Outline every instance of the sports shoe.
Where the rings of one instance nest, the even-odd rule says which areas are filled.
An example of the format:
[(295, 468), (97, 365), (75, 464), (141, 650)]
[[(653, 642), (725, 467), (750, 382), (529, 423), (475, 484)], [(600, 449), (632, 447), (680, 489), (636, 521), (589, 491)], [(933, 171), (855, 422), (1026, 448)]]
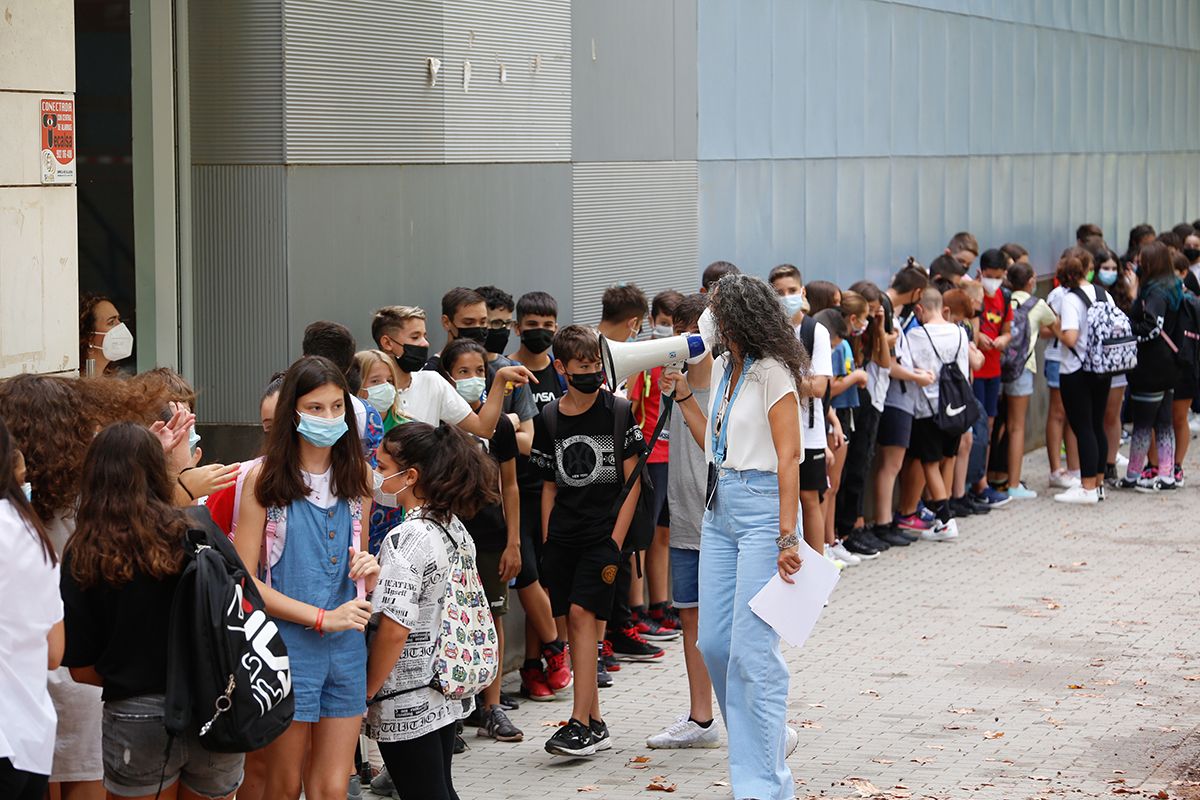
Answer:
[(682, 631), (677, 629), (664, 629), (660, 624), (641, 609), (633, 609), (634, 626), (640, 636), (650, 641), (673, 641), (681, 636)]
[(933, 525), (921, 518), (919, 514), (915, 513), (914, 514), (902, 516), (898, 514), (895, 516), (893, 524), (898, 528), (918, 532), (928, 530)]
[(501, 692), (500, 697), (500, 707), (506, 711), (518, 710), (520, 706), (519, 701), (514, 697), (504, 692)]
[(1173, 491), (1177, 489), (1179, 485), (1176, 481), (1163, 478), (1158, 478), (1158, 491)]
[(1121, 489), (1136, 489), (1138, 484), (1138, 479), (1121, 478), (1112, 484), (1114, 488)]
[(347, 800), (362, 800), (363, 794), (362, 781), (359, 775), (356, 774), (350, 777), (348, 785)]
[(1054, 496), (1055, 501), (1072, 504), (1096, 505), (1099, 501), (1099, 492), (1095, 489), (1087, 489), (1081, 486), (1076, 486)]
[(838, 542), (829, 548), (834, 557), (844, 562), (849, 566), (856, 566), (860, 564), (862, 560), (855, 554), (846, 548), (842, 542)]
[(862, 530), (859, 534), (859, 540), (867, 546), (881, 552), (888, 550), (892, 546), (879, 537), (874, 525)]
[(569, 653), (567, 645), (563, 642), (557, 641), (546, 644), (543, 648), (542, 654), (546, 664), (545, 675), (546, 682), (552, 692), (556, 693), (565, 689), (572, 684), (572, 676), (568, 661)]
[(663, 650), (649, 643), (639, 635), (635, 628), (631, 627), (623, 630), (609, 631), (607, 638), (617, 659), (627, 661), (652, 661), (662, 658), (664, 654)]
[(921, 538), (926, 541), (944, 542), (958, 538), (958, 530), (956, 521), (952, 519), (944, 523), (940, 522), (931, 529), (921, 533)]
[(600, 646), (600, 656), (604, 663), (608, 672), (612, 673), (622, 670), (620, 662), (615, 655), (610, 641), (606, 639)]
[(1050, 474), (1049, 483), (1050, 488), (1070, 489), (1080, 485), (1079, 480), (1075, 478), (1065, 470), (1061, 469)]
[(956, 498), (952, 497), (950, 500), (951, 513), (956, 517), (966, 517), (975, 515), (977, 513), (974, 506), (966, 496)]
[(842, 546), (852, 554), (856, 555), (861, 560), (871, 560), (878, 557), (880, 550), (871, 546), (866, 540), (866, 532), (861, 529), (855, 529), (843, 539)]
[(1157, 466), (1147, 464), (1144, 468), (1140, 476), (1145, 479), (1150, 479), (1157, 478), (1158, 474)]
[(997, 508), (1002, 507), (1010, 502), (1011, 498), (1006, 494), (998, 492), (990, 486), (986, 486), (981, 492), (973, 493), (973, 499), (978, 503), (984, 503), (990, 508)]
[(889, 526), (876, 526), (872, 532), (875, 536), (892, 547), (904, 547), (909, 546), (912, 542), (906, 537), (901, 535), (898, 530)]
[(597, 658), (597, 688), (610, 688), (613, 684), (613, 679), (611, 675), (608, 671), (603, 658)]
[(1102, 501), (1106, 500), (1106, 493), (1105, 486), (1103, 481), (1099, 481), (1097, 486), (1097, 490), (1098, 500)]
[(460, 733), (456, 733), (452, 749), (453, 755), (459, 755), (465, 752), (468, 748), (465, 740)]
[(1143, 471), (1143, 476), (1137, 479), (1135, 488), (1137, 492), (1146, 493), (1153, 493), (1158, 491), (1161, 483), (1157, 477), (1151, 478), (1146, 477)]
[(798, 731), (788, 724), (785, 733), (786, 738), (785, 747), (785, 757), (789, 757), (794, 753), (798, 746), (799, 740)]
[(601, 720), (590, 719), (589, 727), (595, 746), (595, 751), (598, 752), (612, 748), (612, 742), (608, 726)]
[(660, 628), (666, 631), (676, 631), (682, 634), (682, 626), (677, 613), (670, 601), (669, 602), (653, 603), (649, 606), (648, 616), (658, 624)]
[(373, 793), (385, 797), (396, 797), (396, 789), (388, 771), (385, 765), (375, 778), (370, 783), (370, 788)]
[(590, 728), (572, 717), (568, 723), (560, 727), (549, 739), (545, 745), (545, 749), (549, 754), (570, 757), (592, 756), (596, 751), (596, 746)]
[(1007, 491), (1007, 496), (1012, 499), (1034, 499), (1038, 497), (1038, 492), (1028, 489), (1023, 482), (1015, 486), (1010, 486)]
[(922, 520), (932, 525), (936, 519), (936, 514), (926, 506), (922, 501), (918, 501), (917, 514)]
[(532, 701), (539, 702), (555, 700), (555, 693), (549, 686), (545, 672), (539, 663), (535, 666), (531, 660), (526, 667), (522, 667), (519, 672), (521, 680), (519, 694), (523, 697)]
[(1185, 478), (1183, 469), (1181, 465), (1176, 464), (1174, 468), (1174, 482), (1177, 487), (1183, 487), (1185, 484)]
[(719, 732), (713, 720), (706, 728), (691, 720), (687, 714), (683, 714), (671, 725), (646, 740), (647, 747), (654, 749), (686, 749), (695, 748), (712, 749), (720, 746)]
[(826, 544), (823, 548), (822, 555), (836, 567), (840, 572), (846, 568), (847, 563), (835, 557), (832, 553), (830, 546)]
[(493, 739), (502, 742), (523, 742), (523, 732), (514, 726), (500, 706), (496, 705), (483, 712), (483, 724), (477, 730), (477, 736)]

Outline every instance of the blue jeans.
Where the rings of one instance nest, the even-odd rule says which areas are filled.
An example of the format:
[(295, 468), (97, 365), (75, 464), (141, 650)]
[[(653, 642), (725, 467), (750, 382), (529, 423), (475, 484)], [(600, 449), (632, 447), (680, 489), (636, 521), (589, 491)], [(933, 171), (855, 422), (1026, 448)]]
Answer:
[(973, 441), (968, 463), (968, 469), (966, 481), (968, 492), (973, 491), (977, 483), (983, 479), (986, 471), (987, 455), (989, 444), (988, 423), (989, 419), (984, 406), (977, 397), (976, 402), (979, 409), (979, 415), (973, 427)]
[(700, 559), (700, 608), (698, 646), (707, 665), (726, 726), (729, 740), (729, 771), (735, 799), (790, 800), (796, 794), (792, 775), (785, 761), (787, 700), (789, 673), (781, 653), (778, 634), (750, 610), (749, 601), (776, 573), (778, 552), (775, 541), (779, 533), (779, 502), (777, 474), (769, 472), (721, 470), (713, 509), (704, 513)]

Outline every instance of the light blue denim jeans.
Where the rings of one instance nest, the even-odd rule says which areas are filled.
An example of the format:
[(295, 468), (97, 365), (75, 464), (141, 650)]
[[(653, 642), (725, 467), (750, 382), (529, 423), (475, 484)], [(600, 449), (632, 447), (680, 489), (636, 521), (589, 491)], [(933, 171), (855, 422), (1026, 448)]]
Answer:
[(786, 713), (789, 673), (781, 653), (778, 634), (750, 610), (749, 601), (768, 582), (777, 569), (779, 522), (778, 475), (769, 472), (721, 470), (713, 509), (704, 513), (700, 554), (699, 625), (698, 645), (707, 665), (727, 729), (729, 744), (729, 771), (735, 799), (790, 800), (796, 795), (792, 775), (785, 761)]

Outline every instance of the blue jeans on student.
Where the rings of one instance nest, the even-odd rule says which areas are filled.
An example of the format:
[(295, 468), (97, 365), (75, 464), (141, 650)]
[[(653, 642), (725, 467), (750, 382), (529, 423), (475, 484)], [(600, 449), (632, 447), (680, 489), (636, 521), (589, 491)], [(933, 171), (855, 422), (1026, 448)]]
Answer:
[(776, 573), (778, 552), (775, 541), (779, 534), (778, 478), (774, 472), (721, 470), (713, 509), (704, 513), (700, 556), (699, 619), (698, 645), (710, 674), (729, 737), (729, 771), (735, 799), (790, 800), (796, 794), (792, 775), (785, 761), (786, 713), (789, 673), (780, 650), (779, 635), (751, 611), (748, 603)]
[(985, 475), (989, 442), (988, 427), (988, 417), (982, 402), (976, 397), (979, 414), (977, 419), (973, 426), (973, 441), (968, 463), (968, 468), (966, 481), (968, 492), (973, 491), (977, 483), (982, 480)]

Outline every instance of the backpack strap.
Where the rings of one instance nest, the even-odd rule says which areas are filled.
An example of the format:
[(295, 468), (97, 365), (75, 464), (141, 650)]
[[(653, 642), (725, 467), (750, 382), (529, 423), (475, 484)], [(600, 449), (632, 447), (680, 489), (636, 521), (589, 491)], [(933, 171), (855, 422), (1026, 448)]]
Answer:
[(271, 575), (271, 558), (280, 525), (286, 525), (286, 508), (280, 507), (268, 507), (266, 511), (266, 520), (264, 542), (264, 546), (261, 551), (261, 560), (260, 564), (265, 574), (265, 582), (267, 586), (272, 586)]
[[(812, 315), (806, 314), (800, 324), (800, 338), (811, 360), (815, 346), (815, 335), (817, 323)], [(815, 405), (813, 398), (809, 398), (808, 428), (815, 428)], [(828, 379), (823, 400), (827, 406), (831, 391)]]
[(552, 443), (556, 436), (558, 406), (560, 398), (556, 398), (543, 407), (539, 415), (543, 422), (552, 441)]
[[(352, 527), (352, 542), (357, 550), (363, 550), (362, 528), (363, 506), (361, 498), (356, 497), (348, 500), (351, 515)], [(365, 580), (361, 578), (356, 580), (356, 589), (357, 599), (362, 600), (366, 599)]]

